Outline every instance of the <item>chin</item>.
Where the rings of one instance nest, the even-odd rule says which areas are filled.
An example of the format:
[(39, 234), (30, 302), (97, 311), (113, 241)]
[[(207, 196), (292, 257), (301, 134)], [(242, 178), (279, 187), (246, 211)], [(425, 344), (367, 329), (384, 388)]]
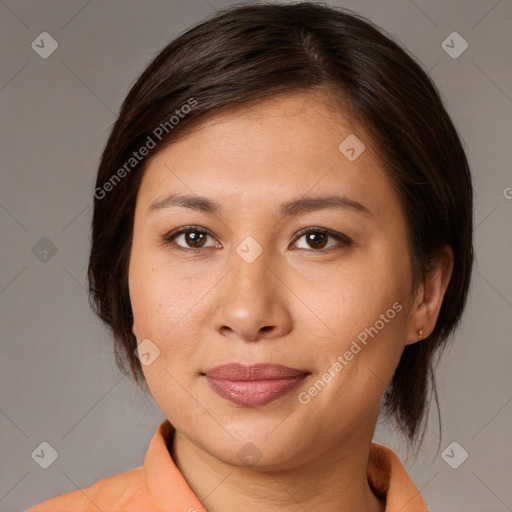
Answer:
[(239, 428), (236, 433), (229, 424), (226, 429), (230, 433), (224, 432), (220, 438), (218, 433), (207, 439), (203, 437), (199, 441), (205, 450), (224, 463), (234, 466), (251, 468), (259, 470), (269, 470), (288, 469), (293, 459), (300, 457), (300, 453), (307, 451), (306, 447), (301, 447), (299, 442), (300, 438), (300, 431), (294, 437), (293, 433), (284, 431), (277, 433), (276, 428), (280, 421), (267, 422), (264, 428), (261, 424), (239, 424)]

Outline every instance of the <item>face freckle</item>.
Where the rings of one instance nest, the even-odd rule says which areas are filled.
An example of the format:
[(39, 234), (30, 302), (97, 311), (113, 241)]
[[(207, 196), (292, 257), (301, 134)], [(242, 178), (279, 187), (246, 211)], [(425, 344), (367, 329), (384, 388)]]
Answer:
[[(233, 111), (205, 124), (153, 156), (145, 172), (137, 198), (129, 273), (130, 298), (137, 329), (138, 343), (149, 338), (159, 350), (159, 356), (143, 369), (151, 394), (166, 416), (187, 438), (224, 461), (236, 463), (238, 449), (248, 441), (262, 448), (262, 463), (282, 467), (327, 451), (340, 442), (371, 435), (381, 397), (392, 376), (404, 346), (411, 290), (411, 281), (406, 222), (397, 197), (385, 173), (372, 156), (371, 145), (362, 129), (350, 123), (341, 112), (334, 111), (325, 97), (307, 92), (285, 96)], [(207, 370), (229, 363), (276, 363), (302, 372), (304, 376), (288, 391), (273, 400), (253, 406), (230, 401), (204, 377)], [(339, 145), (348, 138), (350, 144), (362, 143), (349, 154), (361, 153), (352, 160), (342, 153)], [(207, 233), (203, 246), (192, 244), (200, 232)], [(270, 393), (255, 385), (253, 393)], [(234, 387), (227, 390), (234, 396), (240, 391)], [(175, 234), (186, 227), (189, 233)], [(162, 241), (174, 232), (172, 240)]]

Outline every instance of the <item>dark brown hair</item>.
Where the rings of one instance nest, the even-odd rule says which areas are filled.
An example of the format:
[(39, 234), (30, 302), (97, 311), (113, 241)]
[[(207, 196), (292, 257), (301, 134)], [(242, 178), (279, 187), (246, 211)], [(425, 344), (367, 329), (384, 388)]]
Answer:
[(383, 401), (384, 408), (412, 443), (418, 440), (419, 428), (426, 419), (432, 394), (437, 398), (433, 371), (435, 360), (459, 321), (466, 302), (473, 260), (472, 233), (472, 188), (469, 167), (461, 141), (435, 86), (420, 65), (384, 31), (353, 12), (317, 3), (273, 4), (231, 5), (172, 41), (152, 61), (127, 94), (102, 155), (96, 182), (90, 258), (88, 271), (91, 306), (113, 332), (117, 364), (125, 372), (130, 371), (138, 383), (144, 381), (139, 360), (135, 355), (136, 340), (132, 332), (132, 316), (128, 285), (128, 268), (131, 248), (135, 203), (144, 168), (152, 155), (208, 118), (224, 110), (294, 92), (329, 90), (331, 101), (339, 101), (361, 125), (377, 150), (377, 154), (399, 196), (408, 224), (411, 259), (414, 271), (414, 287), (421, 283), (426, 273), (435, 266), (440, 249), (446, 245), (452, 246), (455, 257), (454, 267), (434, 331), (427, 339), (406, 346)]

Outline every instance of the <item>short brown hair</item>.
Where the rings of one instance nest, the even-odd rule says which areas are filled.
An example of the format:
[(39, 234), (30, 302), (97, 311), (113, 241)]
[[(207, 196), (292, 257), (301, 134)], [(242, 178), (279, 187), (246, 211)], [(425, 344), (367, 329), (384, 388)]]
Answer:
[(363, 17), (352, 12), (318, 3), (231, 5), (171, 41), (152, 61), (129, 91), (104, 149), (97, 176), (92, 225), (92, 240), (88, 272), (91, 306), (112, 331), (115, 342), (116, 361), (123, 372), (130, 371), (138, 382), (144, 381), (139, 360), (134, 353), (137, 343), (132, 331), (132, 315), (128, 285), (128, 273), (136, 197), (149, 155), (134, 162), (132, 154), (152, 139), (152, 155), (174, 141), (200, 122), (222, 110), (260, 101), (286, 93), (327, 89), (349, 107), (351, 115), (363, 126), (375, 145), (380, 160), (399, 196), (408, 224), (410, 249), (415, 287), (436, 263), (440, 249), (447, 244), (453, 248), (455, 258), (453, 271), (434, 331), (426, 340), (406, 346), (383, 400), (384, 407), (411, 442), (417, 441), (420, 424), (425, 421), (432, 394), (438, 402), (433, 371), (435, 354), (439, 355), (460, 320), (467, 298), (473, 261), (472, 212), (473, 194), (469, 167), (461, 141), (434, 84), (418, 63), (385, 32)]

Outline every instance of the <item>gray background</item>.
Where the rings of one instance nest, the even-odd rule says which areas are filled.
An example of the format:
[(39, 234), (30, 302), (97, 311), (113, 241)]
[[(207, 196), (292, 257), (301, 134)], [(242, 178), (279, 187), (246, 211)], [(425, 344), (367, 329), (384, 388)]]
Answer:
[[(157, 52), (182, 31), (230, 1), (40, 1), (4, 0), (0, 2), (0, 109), (2, 121), (0, 132), (2, 186), (0, 194), (0, 224), (2, 229), (0, 288), (1, 326), (0, 429), (0, 509), (6, 512), (23, 510), (45, 499), (86, 486), (103, 478), (141, 465), (149, 441), (163, 417), (152, 401), (115, 369), (109, 335), (88, 308), (85, 274), (87, 265), (93, 185), (99, 157), (115, 115), (130, 86)], [(374, 21), (407, 47), (430, 72), (461, 134), (471, 164), (476, 192), (475, 237), (477, 260), (469, 302), (463, 322), (437, 371), (444, 433), (437, 455), (437, 425), (433, 419), (418, 458), (407, 458), (403, 444), (388, 426), (378, 425), (375, 440), (396, 450), (432, 511), (512, 511), (510, 428), (512, 424), (511, 345), (512, 290), (510, 265), (512, 192), (511, 153), (512, 86), (511, 55), (512, 4), (511, 0), (451, 1), (337, 1)], [(39, 468), (30, 455), (43, 440), (48, 442), (58, 451), (58, 459), (47, 469)], [(42, 31), (48, 31), (60, 46), (48, 59), (41, 58), (30, 45)], [(454, 440), (469, 453), (467, 460), (454, 470), (442, 459), (441, 452)], [(440, 45), (455, 30), (470, 44), (467, 50), (455, 60)], [(44, 237), (50, 239), (58, 251), (44, 263), (31, 250)], [(460, 458), (462, 451), (456, 446), (453, 457)]]

